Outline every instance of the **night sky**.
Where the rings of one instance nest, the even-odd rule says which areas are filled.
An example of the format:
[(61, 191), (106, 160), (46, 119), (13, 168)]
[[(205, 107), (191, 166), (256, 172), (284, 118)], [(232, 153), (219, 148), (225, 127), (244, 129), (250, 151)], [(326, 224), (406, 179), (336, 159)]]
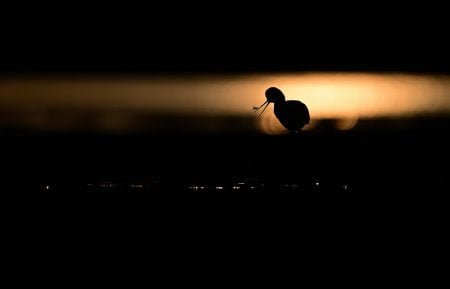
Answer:
[(38, 13), (11, 11), (2, 19), (3, 25), (0, 68), (4, 73), (30, 71), (55, 71), (169, 72), (199, 72), (306, 71), (397, 71), (449, 73), (448, 45), (446, 39), (448, 20), (442, 13), (446, 10), (424, 5), (416, 7), (412, 4), (398, 11), (392, 7), (356, 7), (357, 5), (311, 9), (273, 4), (250, 11), (233, 4), (197, 9), (198, 5), (191, 3), (176, 6), (184, 13), (175, 13), (173, 7), (157, 7), (137, 9), (128, 7), (107, 7), (85, 9), (81, 6), (52, 13), (42, 11)]

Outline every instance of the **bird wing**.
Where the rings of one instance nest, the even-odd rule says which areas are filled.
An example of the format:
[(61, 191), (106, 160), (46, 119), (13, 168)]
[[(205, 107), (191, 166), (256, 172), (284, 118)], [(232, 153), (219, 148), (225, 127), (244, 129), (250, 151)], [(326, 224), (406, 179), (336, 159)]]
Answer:
[(290, 101), (286, 101), (290, 104), (287, 107), (287, 108), (289, 115), (295, 115), (296, 119), (303, 124), (309, 124), (310, 122), (310, 117), (309, 112), (307, 106), (303, 103), (299, 101), (296, 101), (292, 100)]

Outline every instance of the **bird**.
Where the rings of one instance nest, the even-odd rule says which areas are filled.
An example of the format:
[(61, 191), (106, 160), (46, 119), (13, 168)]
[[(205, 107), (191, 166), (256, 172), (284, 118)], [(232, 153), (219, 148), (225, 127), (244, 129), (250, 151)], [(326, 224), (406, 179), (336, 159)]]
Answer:
[(310, 118), (309, 111), (306, 105), (300, 101), (294, 100), (286, 100), (285, 96), (281, 90), (275, 87), (269, 87), (265, 92), (266, 100), (261, 106), (257, 107), (254, 106), (253, 109), (255, 112), (262, 108), (265, 104), (265, 106), (262, 111), (258, 116), (258, 118), (262, 115), (270, 103), (274, 103), (274, 113), (277, 118), (284, 127), (291, 132), (296, 133), (300, 132), (305, 125), (310, 123)]

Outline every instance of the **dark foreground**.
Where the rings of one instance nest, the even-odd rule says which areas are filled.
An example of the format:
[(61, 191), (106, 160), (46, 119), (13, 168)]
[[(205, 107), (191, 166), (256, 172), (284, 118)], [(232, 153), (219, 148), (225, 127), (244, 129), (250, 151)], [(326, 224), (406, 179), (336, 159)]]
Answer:
[(317, 194), (344, 195), (353, 194), (361, 196), (373, 194), (394, 196), (417, 194), (423, 195), (444, 194), (449, 191), (449, 152), (450, 142), (447, 137), (449, 125), (448, 119), (422, 122), (417, 125), (406, 127), (397, 127), (387, 124), (348, 131), (321, 130), (295, 135), (269, 136), (245, 132), (237, 134), (185, 133), (132, 134), (64, 133), (42, 133), (18, 131), (3, 131), (1, 137), (2, 195), (13, 191), (44, 193), (77, 193), (91, 195), (96, 193), (147, 194), (182, 194), (193, 195), (210, 194), (240, 196), (247, 194), (282, 194), (313, 195)]
[[(130, 135), (3, 133), (1, 146), (2, 162), (1, 204), (6, 228), (5, 239), (10, 243), (4, 248), (14, 248), (14, 260), (22, 262), (18, 255), (36, 256), (34, 268), (42, 266), (41, 260), (48, 260), (49, 252), (59, 257), (53, 261), (55, 266), (76, 260), (97, 274), (99, 267), (96, 258), (117, 268), (130, 265), (146, 271), (142, 263), (154, 265), (156, 274), (169, 271), (171, 281), (174, 265), (184, 271), (199, 262), (209, 270), (199, 272), (202, 278), (211, 271), (217, 271), (216, 263), (248, 275), (252, 263), (267, 268), (277, 267), (284, 272), (299, 272), (296, 263), (315, 271), (323, 265), (341, 269), (347, 261), (364, 272), (371, 271), (361, 264), (369, 263), (398, 274), (398, 260), (418, 269), (417, 264), (440, 264), (440, 262), (418, 261), (425, 256), (441, 256), (445, 247), (449, 200), (449, 142), (445, 130), (433, 124), (433, 128), (408, 130), (391, 129), (341, 132), (323, 131), (295, 136), (266, 136), (255, 134), (182, 134)], [(362, 276), (352, 269), (349, 274)], [(133, 261), (121, 262), (122, 257)]]

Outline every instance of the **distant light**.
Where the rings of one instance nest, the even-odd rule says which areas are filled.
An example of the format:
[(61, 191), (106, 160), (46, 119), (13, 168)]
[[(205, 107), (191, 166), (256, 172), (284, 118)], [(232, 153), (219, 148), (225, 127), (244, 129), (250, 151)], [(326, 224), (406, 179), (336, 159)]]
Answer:
[(222, 186), (216, 186), (216, 190), (222, 190), (225, 188)]
[(245, 183), (241, 182), (237, 184), (241, 185), (245, 185)]
[(49, 190), (50, 188), (50, 186), (48, 184), (45, 188), (47, 189), (45, 190)]
[(117, 186), (117, 184), (115, 183), (108, 182), (104, 183), (100, 183), (99, 186), (102, 188), (111, 188)]
[(348, 190), (348, 188), (349, 188), (347, 184), (344, 184), (343, 187), (344, 190)]
[(240, 190), (241, 187), (239, 186), (233, 186), (233, 188), (232, 186), (233, 190)]
[(318, 186), (321, 184), (319, 182), (315, 182), (315, 185)]

